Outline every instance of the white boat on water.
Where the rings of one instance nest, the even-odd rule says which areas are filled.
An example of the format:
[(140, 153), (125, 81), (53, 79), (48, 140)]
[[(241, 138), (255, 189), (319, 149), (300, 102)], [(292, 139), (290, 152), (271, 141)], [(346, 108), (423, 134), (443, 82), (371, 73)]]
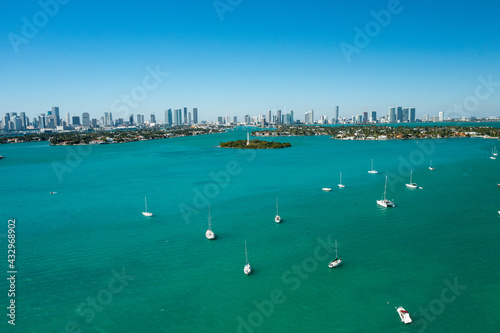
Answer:
[(332, 190), (331, 188), (322, 188), (323, 191), (328, 192)]
[(412, 321), (412, 320), (408, 312), (401, 306), (396, 309), (400, 317), (402, 322), (406, 324), (410, 324)]
[(387, 177), (386, 175), (385, 188), (383, 196), (383, 199), (379, 200), (377, 200), (377, 204), (381, 206), (386, 208), (389, 207), (395, 207), (395, 205), (393, 201), (386, 198), (387, 186)]
[(496, 156), (499, 154), (496, 152), (496, 148), (495, 146), (492, 150), (492, 155), (491, 153), (490, 159), (495, 160), (496, 160)]
[(153, 216), (153, 213), (152, 212), (148, 212), (147, 205), (147, 199), (145, 196), (145, 211), (141, 213), (145, 216), (149, 217)]
[(338, 185), (339, 188), (345, 188), (345, 186), (346, 185), (342, 184), (342, 172), (340, 172), (340, 181)]
[(282, 221), (281, 217), (279, 216), (278, 209), (278, 199), (276, 196), (276, 211), (275, 222), (277, 223), (281, 223)]
[(215, 234), (212, 230), (212, 219), (210, 213), (210, 204), (209, 206), (208, 224), (208, 229), (205, 234), (207, 239), (211, 240), (215, 239)]
[(371, 170), (368, 171), (368, 173), (373, 174), (378, 174), (378, 171), (373, 168), (373, 159), (372, 157), (371, 164)]
[(247, 250), (246, 239), (245, 242), (245, 251), (246, 259), (246, 263), (244, 267), (244, 272), (246, 275), (250, 275), (252, 273), (252, 269), (248, 261)]
[(328, 266), (331, 268), (334, 268), (339, 266), (342, 262), (342, 258), (338, 258), (337, 247), (337, 240), (335, 240), (335, 250), (336, 256), (335, 260), (329, 262)]
[(405, 184), (407, 188), (414, 189), (415, 189), (419, 186), (417, 184), (412, 182), (412, 174), (413, 170), (412, 172), (411, 170), (410, 183)]
[(432, 166), (432, 160), (430, 160), (429, 170), (433, 171), (434, 170), (436, 169), (433, 167)]

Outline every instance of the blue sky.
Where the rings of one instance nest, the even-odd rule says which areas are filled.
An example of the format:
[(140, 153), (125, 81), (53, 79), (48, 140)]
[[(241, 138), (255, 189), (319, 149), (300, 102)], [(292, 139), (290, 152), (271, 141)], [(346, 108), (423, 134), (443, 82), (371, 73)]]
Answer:
[[(222, 13), (222, 21), (212, 1), (106, 1), (58, 0), (62, 3), (52, 16), (44, 14), (39, 1), (3, 2), (0, 17), (0, 72), (0, 112), (25, 112), (30, 116), (44, 113), (53, 106), (59, 106), (62, 114), (80, 115), (85, 111), (98, 118), (105, 112), (113, 112), (114, 118), (137, 114), (156, 114), (161, 121), (166, 108), (198, 107), (201, 120), (215, 120), (218, 115), (266, 114), (268, 109), (294, 110), (296, 117), (303, 119), (303, 113), (314, 108), (316, 117), (322, 114), (332, 116), (336, 105), (340, 105), (340, 114), (345, 117), (373, 110), (385, 115), (389, 106), (413, 106), (417, 108), (417, 117), (455, 109), (454, 115), (475, 116), (500, 115), (500, 83), (485, 88), (478, 78), (500, 82), (500, 1), (487, 0), (475, 3), (450, 1), (404, 0), (398, 1), (305, 1), (219, 0), (232, 9)], [(150, 67), (169, 74), (145, 90), (143, 83)], [(370, 12), (378, 12), (393, 10), (387, 25), (378, 23)], [(346, 57), (340, 45), (357, 46), (358, 52)], [(356, 27), (368, 34), (368, 39), (356, 44)], [(136, 93), (133, 105), (123, 103), (122, 95)], [(36, 33), (23, 31), (26, 20), (37, 29)], [(41, 0), (52, 5), (56, 0)], [(469, 106), (457, 112), (464, 103)]]

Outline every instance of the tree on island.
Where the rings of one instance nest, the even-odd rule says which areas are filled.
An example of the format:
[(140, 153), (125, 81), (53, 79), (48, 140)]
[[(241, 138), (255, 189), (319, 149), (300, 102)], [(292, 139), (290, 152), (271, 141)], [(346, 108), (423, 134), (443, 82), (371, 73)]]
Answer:
[(292, 147), (290, 143), (284, 143), (254, 139), (250, 141), (247, 146), (247, 140), (241, 140), (226, 142), (221, 142), (220, 145), (221, 148), (226, 148), (249, 149), (276, 149)]

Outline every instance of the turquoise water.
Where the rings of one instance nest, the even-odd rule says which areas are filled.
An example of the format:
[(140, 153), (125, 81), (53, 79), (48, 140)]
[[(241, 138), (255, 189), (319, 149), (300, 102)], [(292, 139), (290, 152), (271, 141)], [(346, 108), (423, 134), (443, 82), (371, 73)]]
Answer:
[[(46, 143), (0, 145), (2, 182), (0, 235), (7, 233), (7, 219), (17, 219), (16, 328), (9, 326), (3, 313), (2, 332), (65, 332), (66, 325), (82, 332), (499, 332), (498, 311), (500, 307), (500, 241), (500, 188), (500, 160), (489, 160), (491, 149), (499, 140), (470, 139), (370, 142), (335, 141), (325, 137), (279, 138), (294, 145), (289, 149), (250, 152), (215, 148), (222, 141), (245, 138), (245, 131), (238, 130), (223, 134), (91, 147), (51, 147)], [(327, 253), (318, 240), (338, 240), (338, 252), (345, 262), (333, 271), (326, 266), (335, 253)], [(390, 175), (388, 197), (395, 199), (396, 209), (380, 209), (375, 203), (383, 194), (385, 175)], [(204, 235), (207, 227), (208, 201), (211, 205), (213, 229), (219, 238), (208, 242)], [(410, 325), (402, 324), (394, 308), (403, 305), (415, 321)], [(243, 274), (245, 239), (254, 273), (248, 277)], [(410, 168), (414, 170), (413, 179), (424, 189), (406, 190)], [(7, 280), (0, 284), (2, 308), (7, 307)], [(276, 195), (283, 224), (274, 224)], [(142, 216), (146, 194), (152, 218)], [(372, 157), (379, 175), (367, 174)], [(121, 282), (117, 281), (113, 270), (129, 277)], [(0, 238), (3, 255), (6, 259), (6, 237)], [(346, 189), (337, 188), (340, 170)], [(321, 191), (321, 187), (333, 187), (330, 193)], [(431, 158), (435, 171), (427, 170)]]

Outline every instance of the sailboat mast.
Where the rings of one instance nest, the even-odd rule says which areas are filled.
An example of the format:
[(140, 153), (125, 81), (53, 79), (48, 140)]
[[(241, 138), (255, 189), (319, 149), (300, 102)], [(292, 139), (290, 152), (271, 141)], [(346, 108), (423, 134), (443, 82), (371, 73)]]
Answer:
[(371, 170), (373, 170), (373, 157), (371, 160)]
[(411, 169), (410, 183), (411, 185), (412, 183), (412, 171)]
[(337, 248), (337, 240), (335, 240), (335, 244), (336, 248), (335, 246), (336, 259), (335, 259), (336, 261), (338, 257)]
[(342, 184), (342, 172), (340, 172), (340, 184)]
[(145, 195), (145, 210), (147, 213), (147, 198)]
[(387, 184), (387, 175), (386, 177), (385, 185), (384, 194), (384, 202), (386, 200), (386, 196)]
[(209, 213), (208, 218), (209, 230), (211, 230), (212, 221), (210, 211), (210, 204), (209, 206)]
[(245, 242), (245, 251), (246, 259), (246, 263), (248, 263), (247, 248), (246, 239)]
[(276, 196), (276, 215), (280, 215), (278, 213), (278, 200)]

